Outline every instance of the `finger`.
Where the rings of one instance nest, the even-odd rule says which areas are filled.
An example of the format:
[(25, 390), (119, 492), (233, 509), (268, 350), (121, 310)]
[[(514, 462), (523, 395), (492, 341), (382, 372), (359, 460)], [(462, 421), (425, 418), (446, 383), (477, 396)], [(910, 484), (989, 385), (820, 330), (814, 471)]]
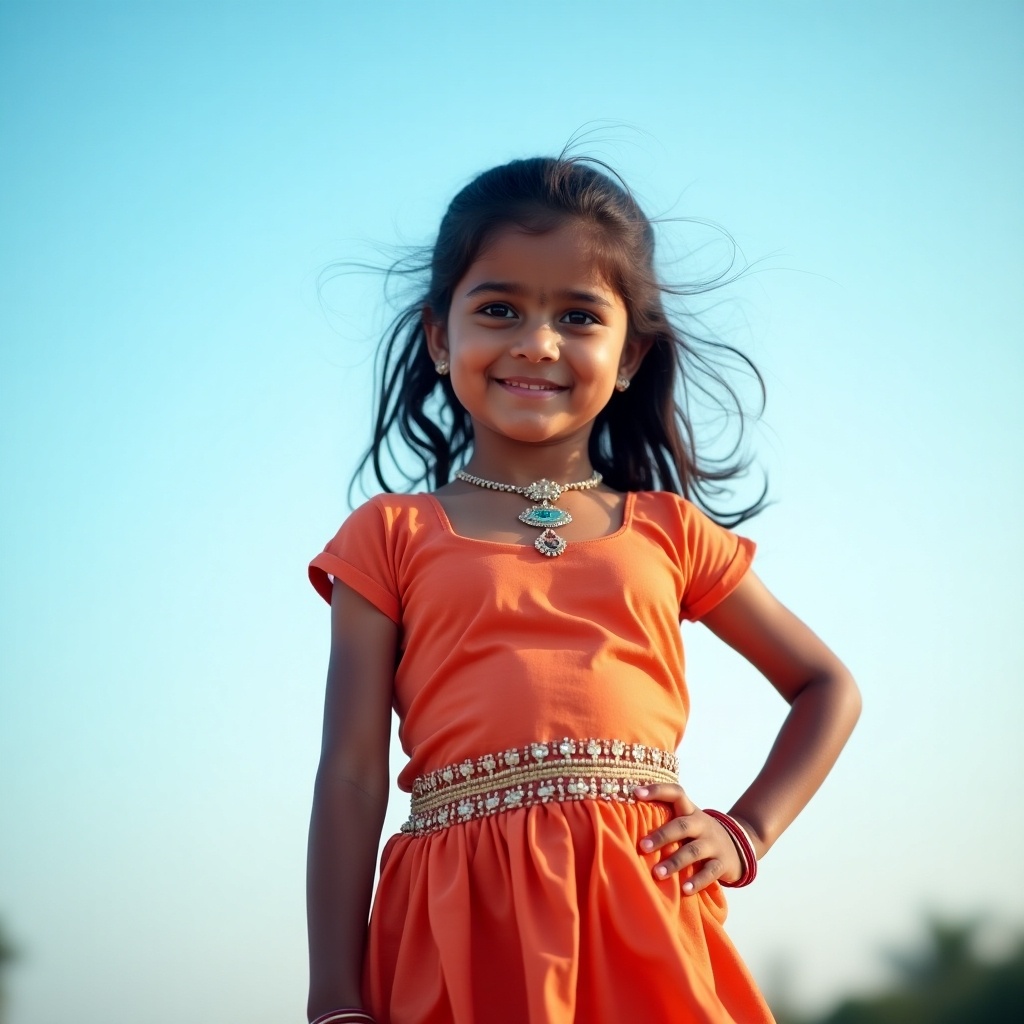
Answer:
[[(681, 827), (685, 824), (691, 828), (689, 838), (682, 840), (682, 845), (655, 865), (653, 873), (659, 878), (665, 878), (691, 866), (699, 867), (703, 871), (710, 867), (712, 873), (710, 879), (702, 875), (695, 891), (689, 883), (683, 886), (684, 892), (699, 891), (712, 881), (727, 878), (739, 879), (743, 872), (743, 865), (732, 839), (717, 823), (711, 831), (704, 828), (704, 823), (696, 819), (675, 819), (658, 831), (667, 839), (659, 845), (677, 841), (674, 827)], [(654, 843), (648, 848), (643, 839), (640, 844), (642, 851), (647, 852), (658, 848), (658, 844)], [(656, 834), (652, 833), (651, 839), (657, 839)]]
[(670, 844), (686, 843), (697, 835), (694, 819), (686, 818), (673, 818), (641, 839), (639, 845), (642, 852), (647, 853), (660, 849)]
[(658, 862), (652, 871), (659, 878), (666, 878), (692, 865), (715, 862), (719, 860), (717, 852), (710, 843), (703, 839), (692, 839), (683, 844), (675, 851)]
[(668, 879), (699, 862), (701, 867), (681, 885), (683, 893), (689, 895), (702, 890), (720, 877), (726, 869), (724, 863), (716, 857), (707, 858), (701, 863), (700, 851), (688, 850), (689, 846), (695, 844), (686, 844), (675, 853), (659, 862), (653, 869), (654, 876), (660, 880)]
[(696, 812), (697, 808), (687, 796), (682, 787), (676, 784), (651, 784), (634, 789), (634, 796), (641, 800), (671, 804), (678, 817), (674, 818), (642, 839), (639, 844), (641, 851), (649, 853), (670, 843), (684, 842), (694, 834), (694, 825), (688, 817)]
[(724, 871), (724, 864), (716, 859), (705, 862), (701, 869), (681, 886), (683, 894), (689, 896), (700, 892), (719, 879)]
[(667, 784), (663, 783), (643, 786), (634, 789), (633, 794), (639, 800), (671, 803), (679, 816), (684, 817), (692, 814), (697, 810), (696, 806), (688, 797), (682, 787), (676, 784)]

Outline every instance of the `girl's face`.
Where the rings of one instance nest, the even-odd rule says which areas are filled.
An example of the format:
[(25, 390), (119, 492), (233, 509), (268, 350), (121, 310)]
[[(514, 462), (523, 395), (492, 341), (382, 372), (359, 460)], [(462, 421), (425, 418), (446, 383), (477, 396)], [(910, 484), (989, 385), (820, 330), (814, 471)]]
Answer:
[(538, 236), (511, 227), (498, 233), (455, 286), (447, 324), (425, 323), (431, 358), (449, 360), (452, 387), (473, 421), (477, 437), (486, 430), (525, 444), (547, 444), (572, 439), (586, 442), (595, 418), (612, 397), (618, 374), (633, 377), (647, 346), (627, 337), (628, 314), (623, 300), (608, 284), (587, 250), (578, 228), (570, 223)]

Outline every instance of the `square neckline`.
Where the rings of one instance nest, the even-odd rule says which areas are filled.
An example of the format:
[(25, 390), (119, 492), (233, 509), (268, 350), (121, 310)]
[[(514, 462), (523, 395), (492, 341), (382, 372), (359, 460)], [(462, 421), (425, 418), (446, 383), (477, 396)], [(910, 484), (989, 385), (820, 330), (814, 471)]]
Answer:
[[(516, 550), (533, 551), (533, 545), (528, 542), (505, 542), (469, 537), (456, 532), (443, 506), (433, 493), (424, 493), (423, 497), (427, 498), (433, 509), (444, 532), (457, 540), (466, 542)], [(626, 491), (622, 508), (623, 517), (621, 525), (614, 531), (598, 537), (577, 540), (569, 539), (568, 544), (572, 547), (599, 543), (615, 539), (626, 533), (632, 523), (637, 491)]]

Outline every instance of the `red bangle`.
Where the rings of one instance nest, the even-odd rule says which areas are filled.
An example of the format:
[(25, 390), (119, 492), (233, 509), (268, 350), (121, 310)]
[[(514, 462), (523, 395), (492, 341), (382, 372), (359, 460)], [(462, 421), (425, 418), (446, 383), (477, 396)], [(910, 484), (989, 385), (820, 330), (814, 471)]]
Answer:
[(728, 814), (712, 809), (703, 809), (705, 813), (719, 821), (729, 833), (739, 854), (743, 871), (740, 878), (736, 881), (730, 882), (718, 880), (722, 886), (737, 888), (746, 886), (753, 882), (757, 874), (757, 864), (756, 855), (748, 834), (741, 824)]
[(361, 1009), (355, 1008), (343, 1008), (324, 1013), (313, 1020), (310, 1024), (376, 1024), (373, 1017)]

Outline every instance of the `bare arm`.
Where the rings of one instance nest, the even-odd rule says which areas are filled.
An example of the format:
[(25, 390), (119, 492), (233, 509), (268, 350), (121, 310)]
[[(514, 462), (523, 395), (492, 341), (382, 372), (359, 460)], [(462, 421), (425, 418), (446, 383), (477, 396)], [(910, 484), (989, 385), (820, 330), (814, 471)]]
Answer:
[[(861, 709), (860, 693), (848, 670), (812, 630), (778, 601), (753, 573), (748, 573), (734, 591), (702, 619), (705, 625), (759, 669), (791, 706), (762, 770), (729, 812), (748, 830), (758, 858), (762, 857), (806, 805), (834, 765), (857, 720)], [(736, 879), (741, 872), (737, 854), (725, 828), (698, 810), (678, 786), (646, 786), (641, 798), (673, 803), (678, 816), (641, 841), (641, 850), (648, 853), (670, 844), (683, 843), (681, 849), (660, 861), (653, 871), (663, 879), (694, 863), (701, 868), (683, 890), (696, 893), (716, 879)]]
[(762, 770), (729, 812), (747, 826), (759, 857), (769, 849), (811, 799), (835, 763), (858, 718), (861, 707), (860, 693), (849, 671), (808, 626), (783, 606), (753, 573), (749, 573), (732, 594), (703, 618), (704, 624), (760, 670), (791, 706)]
[(316, 779), (310, 827), (307, 870), (307, 911), (310, 967), (310, 985), (307, 1009), (310, 1020), (331, 1009), (362, 1006), (361, 976), (375, 863), (389, 788), (388, 759), (392, 697), (398, 634), (397, 625), (342, 583), (334, 583), (331, 606), (332, 637), (325, 706), (322, 751)]

